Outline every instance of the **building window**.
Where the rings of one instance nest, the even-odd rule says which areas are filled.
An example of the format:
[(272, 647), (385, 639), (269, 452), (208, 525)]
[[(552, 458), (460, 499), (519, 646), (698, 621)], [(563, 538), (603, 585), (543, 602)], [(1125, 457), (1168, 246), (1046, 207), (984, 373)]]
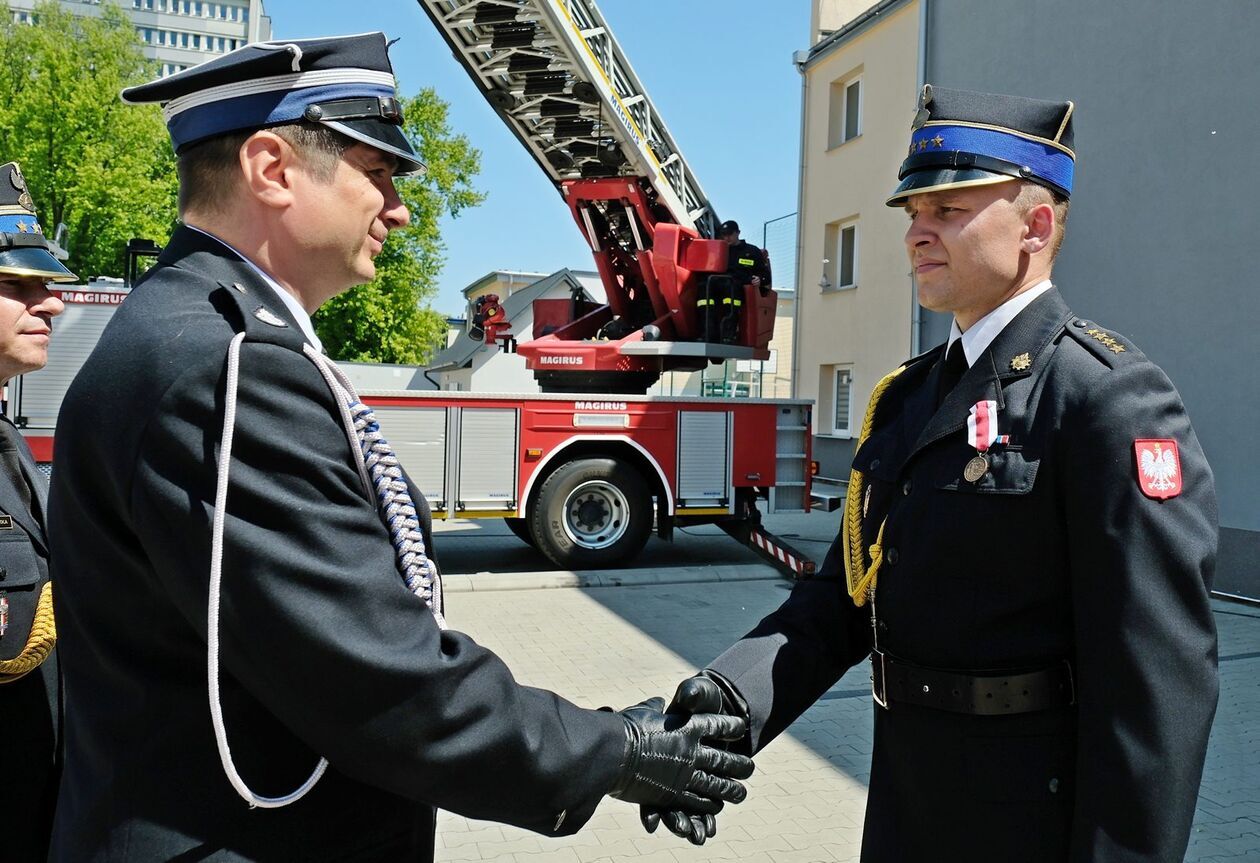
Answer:
[(852, 386), (853, 376), (852, 365), (821, 365), (819, 369), (818, 412), (819, 421), (818, 434), (847, 437), (852, 436), (851, 424)]
[(862, 91), (861, 80), (849, 78), (831, 83), (830, 94), (828, 140), (828, 150), (838, 146), (861, 135), (861, 113)]
[(824, 291), (853, 288), (857, 283), (857, 241), (858, 237), (857, 222), (853, 220), (848, 222), (835, 222), (827, 224), (825, 228), (824, 249), (825, 255), (822, 280), (819, 285)]
[(832, 430), (835, 435), (849, 435), (851, 423), (850, 418), (852, 379), (852, 370), (848, 368), (836, 368), (834, 375), (833, 404), (833, 419)]

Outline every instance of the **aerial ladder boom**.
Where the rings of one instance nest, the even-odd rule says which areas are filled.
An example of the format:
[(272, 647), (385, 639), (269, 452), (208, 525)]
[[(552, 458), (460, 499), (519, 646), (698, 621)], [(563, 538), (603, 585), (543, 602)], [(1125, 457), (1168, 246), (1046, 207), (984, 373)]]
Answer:
[(538, 301), (555, 308), (535, 308), (535, 339), (517, 348), (546, 391), (642, 391), (666, 369), (703, 367), (708, 361), (728, 358), (765, 359), (774, 313), (773, 292), (749, 291), (734, 345), (698, 341), (703, 332), (695, 308), (709, 277), (726, 272), (727, 248), (716, 239), (718, 222), (713, 207), (593, 0), (418, 0), (484, 96), (560, 191), (593, 253), (609, 305), (566, 320), (566, 301)]

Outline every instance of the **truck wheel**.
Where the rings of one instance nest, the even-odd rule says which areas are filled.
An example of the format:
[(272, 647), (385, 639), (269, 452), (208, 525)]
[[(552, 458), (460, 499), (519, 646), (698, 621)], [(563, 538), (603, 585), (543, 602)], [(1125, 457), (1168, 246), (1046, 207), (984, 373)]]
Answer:
[(609, 458), (587, 458), (565, 464), (549, 476), (540, 489), (536, 505), (532, 507), (530, 521), (538, 549), (556, 564), (568, 569), (602, 568), (616, 566), (635, 556), (645, 544), (652, 528), (652, 501), (648, 486), (635, 470), (622, 462)]
[(505, 524), (514, 535), (521, 540), (532, 547), (537, 548), (537, 545), (531, 532), (529, 526), (529, 520), (525, 518), (503, 518)]

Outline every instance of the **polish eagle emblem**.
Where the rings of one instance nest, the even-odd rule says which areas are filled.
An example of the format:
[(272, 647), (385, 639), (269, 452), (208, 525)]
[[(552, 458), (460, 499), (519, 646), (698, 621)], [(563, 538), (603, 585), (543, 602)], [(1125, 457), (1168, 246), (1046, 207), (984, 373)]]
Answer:
[(1176, 442), (1171, 440), (1137, 440), (1135, 446), (1139, 471), (1139, 484), (1144, 494), (1154, 499), (1166, 499), (1180, 494), (1182, 485), (1179, 458)]

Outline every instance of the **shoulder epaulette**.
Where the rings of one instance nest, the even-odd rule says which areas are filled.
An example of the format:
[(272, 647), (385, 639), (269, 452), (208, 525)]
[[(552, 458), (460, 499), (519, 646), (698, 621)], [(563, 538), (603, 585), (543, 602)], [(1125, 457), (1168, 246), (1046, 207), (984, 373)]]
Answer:
[(249, 290), (239, 283), (229, 284), (219, 281), (219, 288), (212, 296), (212, 302), (224, 312), (227, 307), (233, 311), (229, 315), (237, 332), (244, 331), (248, 341), (276, 344), (301, 352), (305, 343), (305, 337), (300, 330), (289, 325), (284, 319), (274, 312), (259, 298), (250, 294)]
[(1114, 368), (1121, 364), (1145, 356), (1129, 340), (1090, 321), (1082, 318), (1072, 318), (1064, 328), (1067, 333), (1086, 348), (1091, 353), (1109, 367)]

